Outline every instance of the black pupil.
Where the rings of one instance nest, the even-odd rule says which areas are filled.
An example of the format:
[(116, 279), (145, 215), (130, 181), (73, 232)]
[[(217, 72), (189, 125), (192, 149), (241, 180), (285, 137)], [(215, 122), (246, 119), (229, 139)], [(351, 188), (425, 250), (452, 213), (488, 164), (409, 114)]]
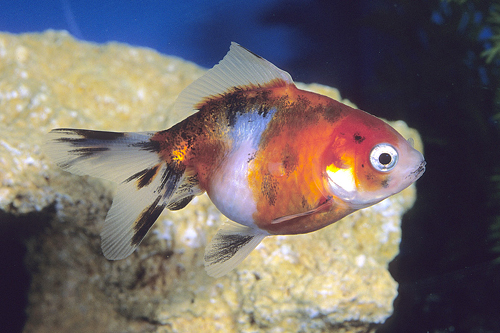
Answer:
[(387, 153), (381, 153), (379, 157), (379, 161), (382, 165), (386, 165), (390, 163), (392, 158), (391, 159), (391, 155)]

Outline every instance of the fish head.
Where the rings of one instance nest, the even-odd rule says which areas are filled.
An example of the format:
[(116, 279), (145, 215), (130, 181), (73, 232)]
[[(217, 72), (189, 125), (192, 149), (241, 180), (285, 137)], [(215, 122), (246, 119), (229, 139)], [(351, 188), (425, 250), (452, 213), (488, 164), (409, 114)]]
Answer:
[(345, 117), (332, 136), (331, 143), (324, 154), (322, 164), (325, 186), (331, 195), (341, 200), (352, 208), (357, 209), (369, 206), (403, 190), (417, 180), (425, 170), (425, 161), (423, 156), (420, 152), (413, 148), (412, 141), (404, 138), (392, 127), (380, 119), (361, 111), (357, 110), (352, 115)]

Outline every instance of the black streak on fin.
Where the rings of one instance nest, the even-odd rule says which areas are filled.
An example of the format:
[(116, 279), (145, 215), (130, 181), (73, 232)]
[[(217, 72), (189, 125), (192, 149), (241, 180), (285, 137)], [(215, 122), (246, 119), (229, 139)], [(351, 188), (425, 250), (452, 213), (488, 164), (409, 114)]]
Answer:
[[(98, 131), (94, 130), (75, 129), (65, 128), (58, 128), (51, 131), (58, 132), (63, 132), (67, 134), (76, 134), (81, 136), (88, 140), (107, 140), (109, 141), (118, 139), (124, 137), (125, 133), (123, 132)], [(71, 141), (71, 139), (68, 140)]]
[(124, 182), (129, 182), (133, 180), (137, 179), (137, 188), (140, 189), (150, 184), (158, 172), (159, 166), (159, 165), (153, 166), (155, 167), (145, 169), (133, 175), (125, 180)]
[(176, 202), (173, 202), (168, 205), (167, 208), (172, 211), (179, 210), (185, 207), (194, 197), (195, 196), (187, 196), (189, 197), (184, 197), (184, 198)]
[(162, 189), (166, 188), (164, 196), (166, 198), (170, 198), (176, 189), (178, 183), (184, 172), (185, 168), (180, 168), (173, 164), (169, 164), (162, 176), (160, 188)]
[(161, 145), (159, 141), (153, 140), (150, 140), (146, 141), (140, 142), (133, 144), (134, 147), (138, 147), (139, 149), (155, 153), (159, 153), (161, 149)]
[(96, 154), (102, 152), (107, 151), (110, 149), (106, 147), (86, 147), (88, 148), (83, 148), (75, 149), (68, 151), (71, 155), (74, 155), (84, 157), (89, 157)]
[[(184, 172), (184, 170), (178, 168), (172, 164), (167, 167), (161, 177), (161, 184), (155, 192), (164, 194), (157, 197), (157, 199), (148, 207), (144, 209), (134, 223), (134, 234), (131, 241), (131, 246), (136, 246), (140, 243), (166, 206), (166, 203), (158, 204), (163, 200), (168, 201), (177, 187), (178, 183)], [(147, 170), (142, 176), (143, 178), (148, 172)], [(144, 170), (140, 172), (143, 173)], [(141, 177), (141, 175), (137, 176)]]
[(211, 241), (220, 245), (214, 251), (210, 253), (206, 253), (204, 258), (205, 262), (209, 262), (212, 264), (221, 263), (226, 261), (232, 258), (240, 249), (251, 241), (255, 237), (251, 235), (225, 234), (221, 235), (218, 234), (214, 237), (220, 237), (220, 239)]
[(165, 208), (165, 204), (158, 205), (161, 199), (161, 196), (158, 196), (156, 200), (140, 214), (138, 218), (134, 224), (134, 234), (131, 241), (131, 246), (138, 246), (149, 230), (158, 218), (164, 209)]

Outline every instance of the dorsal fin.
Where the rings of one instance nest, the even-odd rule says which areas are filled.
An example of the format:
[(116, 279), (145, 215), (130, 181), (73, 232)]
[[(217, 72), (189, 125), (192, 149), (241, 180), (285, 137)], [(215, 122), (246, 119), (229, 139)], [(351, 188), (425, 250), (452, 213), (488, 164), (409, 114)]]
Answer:
[(181, 114), (191, 114), (197, 111), (196, 105), (213, 96), (221, 95), (229, 91), (233, 88), (276, 86), (282, 86), (293, 83), (291, 76), (286, 72), (278, 68), (270, 62), (246, 49), (233, 41), (229, 51), (224, 58), (204, 75), (192, 83), (181, 92), (176, 101), (174, 107), (174, 113)]

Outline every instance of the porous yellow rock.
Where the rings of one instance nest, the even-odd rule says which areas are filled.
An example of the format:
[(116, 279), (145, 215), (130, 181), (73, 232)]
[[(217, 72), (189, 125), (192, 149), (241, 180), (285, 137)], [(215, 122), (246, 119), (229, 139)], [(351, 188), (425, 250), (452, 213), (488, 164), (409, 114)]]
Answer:
[[(76, 41), (65, 32), (48, 31), (42, 34), (0, 35), (0, 210), (13, 221), (20, 216), (30, 216), (28, 227), (34, 230), (24, 238), (28, 251), (24, 263), (32, 275), (26, 331), (48, 332), (59, 331), (238, 332), (371, 332), (392, 313), (392, 304), (397, 292), (397, 285), (387, 270), (387, 265), (399, 251), (401, 215), (412, 206), (415, 199), (414, 186), (368, 209), (364, 209), (322, 230), (306, 235), (269, 237), (236, 269), (225, 277), (214, 279), (206, 275), (203, 266), (204, 248), (224, 218), (205, 196), (198, 197), (182, 211), (164, 213), (136, 252), (122, 261), (108, 261), (101, 255), (99, 229), (111, 204), (114, 184), (93, 178), (73, 176), (61, 170), (45, 157), (40, 148), (45, 133), (56, 127), (77, 127), (121, 131), (158, 130), (168, 128), (184, 115), (171, 115), (172, 103), (183, 88), (206, 71), (179, 59), (163, 56), (151, 50), (114, 43), (98, 45)], [(418, 134), (400, 121), (394, 125), (406, 137), (413, 137), (417, 148), (422, 149)], [(340, 99), (338, 90), (318, 85), (301, 86)]]

